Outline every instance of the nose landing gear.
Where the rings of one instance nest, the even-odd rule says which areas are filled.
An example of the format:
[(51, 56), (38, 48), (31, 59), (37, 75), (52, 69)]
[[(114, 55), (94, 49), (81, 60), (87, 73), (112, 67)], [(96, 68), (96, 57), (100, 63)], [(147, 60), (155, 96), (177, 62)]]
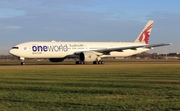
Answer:
[(25, 65), (24, 60), (26, 59), (23, 57), (18, 58), (21, 60), (21, 65)]
[(25, 65), (25, 63), (23, 62), (21, 62), (21, 65)]

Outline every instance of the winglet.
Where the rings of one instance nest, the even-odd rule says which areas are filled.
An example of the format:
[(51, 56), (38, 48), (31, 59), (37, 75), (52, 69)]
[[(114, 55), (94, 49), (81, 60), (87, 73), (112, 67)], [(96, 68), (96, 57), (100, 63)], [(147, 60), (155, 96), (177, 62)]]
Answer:
[(153, 22), (153, 20), (149, 20), (148, 22), (142, 31), (134, 42), (146, 44), (148, 44), (151, 32), (153, 25), (154, 20)]

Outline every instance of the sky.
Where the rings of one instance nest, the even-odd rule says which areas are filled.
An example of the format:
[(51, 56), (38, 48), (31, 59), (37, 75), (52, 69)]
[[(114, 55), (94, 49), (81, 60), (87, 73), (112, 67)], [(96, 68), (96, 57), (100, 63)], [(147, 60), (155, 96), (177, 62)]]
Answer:
[(60, 41), (78, 41), (95, 42), (93, 41), (102, 42), (120, 42), (118, 41), (127, 42), (133, 42), (137, 37), (144, 27), (149, 20), (154, 20), (154, 24), (151, 35), (150, 39), (149, 44), (164, 43), (170, 43), (174, 44), (170, 46), (157, 48), (151, 51), (151, 53), (180, 52), (180, 0), (0, 0), (0, 54), (8, 54), (8, 52), (11, 48), (13, 46), (20, 43), (30, 41), (49, 41), (53, 40)]

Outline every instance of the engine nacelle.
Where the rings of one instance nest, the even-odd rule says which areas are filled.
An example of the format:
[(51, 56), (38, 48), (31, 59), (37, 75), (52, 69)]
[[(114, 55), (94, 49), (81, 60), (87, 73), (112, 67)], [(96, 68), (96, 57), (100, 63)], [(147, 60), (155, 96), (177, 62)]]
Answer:
[(54, 62), (61, 62), (65, 59), (63, 58), (50, 58), (49, 61)]
[(97, 55), (92, 51), (84, 51), (86, 52), (81, 52), (79, 55), (79, 56), (80, 61), (87, 61), (85, 62), (95, 61), (97, 59)]

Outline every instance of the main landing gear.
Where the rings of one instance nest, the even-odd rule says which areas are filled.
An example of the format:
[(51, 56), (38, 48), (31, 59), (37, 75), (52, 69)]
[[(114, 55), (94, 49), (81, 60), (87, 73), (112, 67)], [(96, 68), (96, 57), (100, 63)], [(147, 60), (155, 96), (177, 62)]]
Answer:
[(83, 61), (76, 61), (76, 64), (87, 64), (87, 62)]
[[(106, 62), (102, 61), (93, 61), (93, 64), (104, 64)], [(87, 62), (83, 61), (76, 61), (76, 64), (87, 64)]]
[(106, 62), (102, 61), (94, 61), (93, 64), (104, 64)]

